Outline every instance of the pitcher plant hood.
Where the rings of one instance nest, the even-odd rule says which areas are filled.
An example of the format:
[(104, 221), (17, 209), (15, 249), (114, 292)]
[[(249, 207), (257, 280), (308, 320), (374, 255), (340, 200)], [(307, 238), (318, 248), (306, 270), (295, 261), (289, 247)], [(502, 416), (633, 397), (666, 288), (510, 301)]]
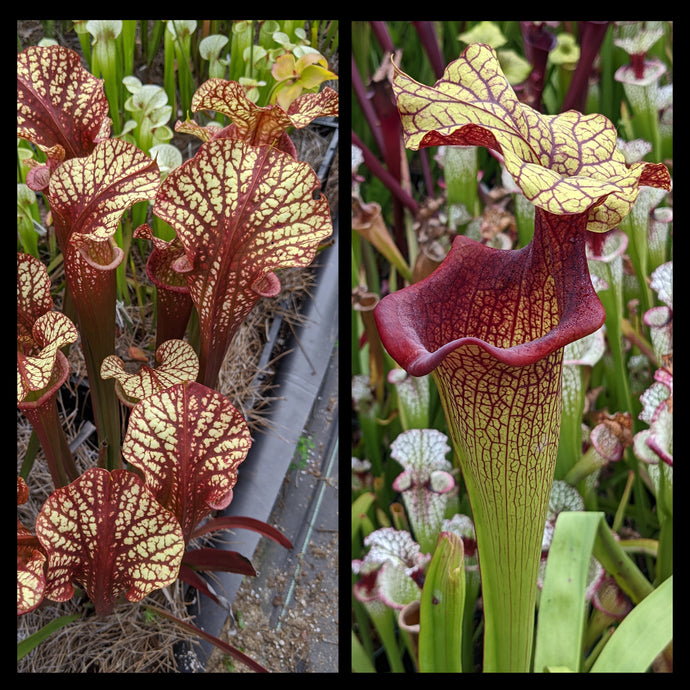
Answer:
[(596, 331), (604, 322), (605, 312), (590, 279), (586, 254), (586, 231), (604, 232), (616, 226), (629, 212), (642, 184), (670, 190), (670, 176), (665, 166), (648, 163), (627, 164), (617, 147), (616, 129), (606, 117), (569, 111), (553, 116), (543, 115), (519, 101), (501, 70), (494, 49), (480, 44), (470, 45), (433, 87), (422, 86), (395, 67), (393, 84), (408, 149), (444, 145), (484, 146), (501, 158), (509, 175), (535, 207), (534, 232), (531, 242), (521, 249), (496, 249), (459, 234), (446, 257), (430, 276), (383, 298), (374, 312), (381, 339), (393, 359), (415, 377), (433, 373), (470, 501), (476, 528), (484, 607), (484, 669), (490, 671), (527, 671), (531, 660), (537, 576), (543, 533), (559, 440), (563, 354), (564, 346)]

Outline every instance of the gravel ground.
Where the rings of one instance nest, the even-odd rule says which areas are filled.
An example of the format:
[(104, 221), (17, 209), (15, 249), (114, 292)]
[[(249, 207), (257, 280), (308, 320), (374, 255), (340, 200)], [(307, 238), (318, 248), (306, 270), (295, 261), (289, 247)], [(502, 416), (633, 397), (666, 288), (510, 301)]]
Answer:
[[(288, 550), (264, 538), (252, 560), (258, 573), (257, 577), (244, 578), (232, 605), (234, 619), (228, 618), (221, 637), (260, 663), (271, 672), (306, 673), (338, 672), (338, 544), (337, 461), (335, 454), (320, 459), (317, 452), (307, 460), (306, 468), (292, 470), (286, 478), (283, 489), (275, 507), (271, 523), (290, 536), (295, 548)], [(219, 651), (214, 651), (207, 665), (207, 672), (251, 672), (243, 664), (229, 664)]]

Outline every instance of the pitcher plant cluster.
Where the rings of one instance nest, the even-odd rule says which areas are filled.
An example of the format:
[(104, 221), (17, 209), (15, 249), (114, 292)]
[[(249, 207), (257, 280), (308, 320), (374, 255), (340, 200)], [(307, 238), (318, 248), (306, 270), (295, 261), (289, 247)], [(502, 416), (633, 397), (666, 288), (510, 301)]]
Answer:
[[(223, 76), (209, 77), (192, 95), (184, 121), (176, 121), (175, 130), (195, 134), (201, 143), (193, 157), (168, 167), (158, 149), (170, 110), (155, 87), (124, 79), (132, 96), (124, 107), (135, 116), (129, 125), (115, 127), (112, 103), (119, 86), (106, 77), (107, 37), (101, 36), (90, 45), (101, 79), (83, 66), (81, 55), (60, 45), (31, 46), (17, 55), (17, 123), (26, 187), (44, 200), (64, 272), (64, 286), (54, 285), (43, 253), (17, 242), (17, 407), (30, 422), (43, 452), (35, 462), (47, 462), (54, 488), (32, 525), (18, 521), (18, 616), (34, 610), (46, 600), (63, 603), (81, 591), (98, 616), (114, 615), (123, 601), (136, 602), (179, 579), (219, 602), (203, 573), (218, 570), (254, 575), (252, 564), (239, 553), (199, 545), (198, 536), (227, 528), (253, 529), (290, 549), (290, 541), (268, 524), (246, 518), (213, 517), (230, 504), (252, 441), (248, 424), (233, 402), (217, 390), (219, 372), (238, 328), (259, 300), (280, 293), (279, 269), (309, 265), (333, 229), (329, 205), (309, 164), (298, 160), (289, 132), (309, 125), (318, 116), (338, 116), (338, 93), (321, 82), (335, 77), (316, 51), (305, 50), (299, 59), (284, 45), (275, 55), (276, 74), (273, 101), (259, 106), (248, 95), (249, 86)], [(118, 271), (129, 270), (129, 249), (136, 243), (147, 252), (146, 274), (155, 290), (155, 359), (144, 356), (136, 371), (116, 354), (116, 304), (121, 293)], [(91, 467), (81, 468), (73, 456), (60, 413), (59, 393), (69, 375), (68, 348), (82, 348), (98, 439), (98, 456)], [(26, 458), (17, 479), (18, 505), (26, 502), (32, 488), (31, 459)], [(257, 670), (266, 670), (227, 644), (224, 650)], [(191, 116), (208, 115), (198, 123)]]
[[(503, 672), (668, 670), (672, 665), (672, 345), (671, 178), (667, 144), (670, 94), (643, 54), (664, 37), (669, 26), (603, 22), (474, 22), (458, 31), (449, 45), (462, 44), (460, 57), (447, 61), (441, 51), (450, 28), (430, 23), (356, 22), (353, 30), (379, 44), (376, 58), (352, 63), (360, 116), (353, 132), (353, 405), (357, 420), (352, 471), (353, 669), (358, 671)], [(631, 68), (614, 72), (621, 85), (617, 122), (587, 105), (601, 106), (611, 61), (631, 52)], [(405, 68), (406, 63), (435, 74), (431, 87)], [(504, 30), (513, 32), (512, 45), (524, 46), (524, 55), (511, 54)]]

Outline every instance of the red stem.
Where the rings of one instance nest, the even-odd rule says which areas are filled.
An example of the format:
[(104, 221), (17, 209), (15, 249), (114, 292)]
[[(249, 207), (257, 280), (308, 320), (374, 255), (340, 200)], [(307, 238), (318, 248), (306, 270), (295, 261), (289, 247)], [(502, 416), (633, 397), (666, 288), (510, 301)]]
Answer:
[(378, 126), (378, 122), (377, 117), (367, 93), (365, 86), (359, 73), (353, 55), (352, 60), (352, 86), (363, 114), (378, 148), (380, 152), (384, 152), (384, 145), (381, 131)]
[(528, 79), (528, 86), (530, 90), (530, 99), (529, 104), (538, 111), (543, 112), (542, 96), (543, 92), (548, 54), (556, 42), (556, 37), (542, 24), (522, 21), (521, 26), (526, 55), (532, 66), (532, 70)]
[(445, 70), (446, 63), (440, 47), (438, 38), (433, 21), (417, 21), (413, 23), (423, 47), (428, 57), (434, 71), (436, 79), (441, 78)]
[(364, 163), (374, 175), (380, 179), (383, 183), (402, 203), (406, 207), (415, 215), (418, 210), (418, 204), (411, 196), (381, 163), (359, 138), (355, 132), (351, 133), (352, 143), (361, 149), (364, 159)]
[(645, 60), (646, 53), (642, 53), (638, 54), (632, 54), (630, 57), (631, 63), (632, 68), (633, 66), (634, 75), (636, 79), (643, 79), (644, 76)]
[(98, 265), (94, 259), (87, 261), (85, 255), (92, 250), (91, 246), (84, 246), (84, 255), (69, 245), (63, 254), (68, 284), (78, 317), (82, 348), (88, 375), (93, 408), (100, 444), (105, 453), (105, 468), (110, 470), (123, 467), (120, 456), (120, 405), (115, 393), (113, 380), (103, 380), (100, 376), (100, 368), (104, 357), (115, 353), (115, 337), (116, 267), (122, 259), (122, 251), (111, 242), (91, 242), (94, 251), (101, 252), (100, 260), (104, 262), (111, 258), (110, 264)]
[(385, 21), (371, 21), (370, 24), (377, 40), (383, 50), (391, 53), (395, 51), (395, 47), (389, 32), (387, 24)]
[(610, 22), (600, 21), (579, 22), (578, 27), (580, 34), (580, 46), (581, 54), (567, 94), (562, 105), (562, 111), (573, 109), (583, 112), (585, 108), (588, 89), (589, 79), (593, 69), (594, 62), (599, 52)]
[[(398, 181), (402, 180), (403, 160), (404, 152), (402, 142), (402, 128), (390, 81), (385, 78), (378, 80), (372, 80), (372, 103), (377, 116), (384, 143), (383, 152), (384, 160), (391, 175)], [(394, 196), (393, 200), (394, 230), (396, 242), (402, 254), (407, 257), (408, 253), (404, 224), (404, 216), (400, 200)]]

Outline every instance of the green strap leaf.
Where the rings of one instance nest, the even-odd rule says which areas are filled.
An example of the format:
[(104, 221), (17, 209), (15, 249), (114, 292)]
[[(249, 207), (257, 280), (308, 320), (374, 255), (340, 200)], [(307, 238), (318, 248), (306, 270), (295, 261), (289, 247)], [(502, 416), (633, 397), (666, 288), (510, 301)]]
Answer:
[(462, 625), (465, 597), (465, 583), (464, 552), (462, 538), (451, 532), (441, 532), (427, 572), (421, 598), (420, 610), (419, 657), (419, 672), (447, 672), (458, 673), (462, 671)]
[[(369, 509), (376, 499), (376, 496), (370, 492), (366, 492), (358, 497), (352, 504), (351, 511), (352, 538), (353, 543), (362, 528), (362, 517)], [(364, 533), (362, 536), (366, 536)]]
[(565, 511), (558, 516), (553, 539), (549, 552), (543, 588), (540, 601), (537, 633), (535, 647), (534, 669), (537, 673), (563, 667), (577, 672), (581, 670), (585, 606), (585, 591), (587, 584), (587, 574), (594, 542), (603, 513)]
[[(601, 512), (564, 512), (559, 516), (549, 554), (540, 604), (534, 662), (534, 672), (552, 672), (556, 669), (568, 669), (575, 672), (582, 671), (582, 639), (584, 624), (587, 569), (592, 552), (602, 553), (602, 533), (609, 529)], [(672, 640), (672, 577), (656, 589), (649, 592), (622, 622), (605, 645), (591, 668), (591, 672), (645, 672), (654, 660)], [(621, 551), (616, 559), (603, 559), (620, 562)]]
[(624, 672), (629, 673), (646, 671), (654, 660), (673, 639), (673, 576), (671, 576), (634, 608), (621, 623), (608, 642), (592, 667), (590, 672)]
[(362, 645), (353, 631), (351, 631), (352, 651), (352, 671), (356, 673), (375, 673), (376, 669), (367, 655)]
[(19, 642), (17, 646), (17, 662), (25, 656), (53, 633), (69, 624), (78, 620), (83, 616), (80, 612), (76, 614), (65, 615), (51, 621), (31, 635)]

